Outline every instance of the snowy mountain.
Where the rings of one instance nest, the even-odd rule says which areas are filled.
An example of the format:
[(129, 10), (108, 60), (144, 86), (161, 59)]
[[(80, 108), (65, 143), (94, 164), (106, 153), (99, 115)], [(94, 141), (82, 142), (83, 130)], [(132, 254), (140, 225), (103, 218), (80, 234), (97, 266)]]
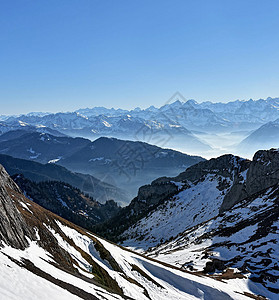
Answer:
[(27, 132), (25, 133), (36, 132), (50, 134), (54, 135), (55, 136), (62, 137), (66, 135), (54, 129), (52, 129), (42, 125), (32, 125), (25, 123), (21, 121), (16, 121), (12, 123), (12, 124), (4, 122), (0, 122), (0, 134), (3, 135), (5, 134), (6, 138), (10, 138), (12, 137), (8, 134), (12, 131), (14, 133), (20, 133)]
[(8, 128), (13, 128), (21, 124), (27, 126), (46, 127), (74, 137), (83, 137), (93, 139), (104, 136), (138, 141), (142, 141), (161, 146), (167, 145), (170, 140), (174, 142), (183, 142), (185, 148), (192, 151), (198, 148), (202, 151), (211, 150), (210, 146), (200, 140), (195, 135), (182, 125), (176, 121), (165, 117), (159, 111), (154, 113), (158, 115), (151, 114), (147, 117), (137, 112), (133, 115), (122, 113), (121, 109), (119, 113), (111, 113), (106, 109), (97, 109), (97, 111), (105, 111), (106, 114), (95, 115), (88, 114), (89, 118), (77, 112), (71, 113), (60, 113), (41, 116), (34, 115), (23, 115), (19, 117), (10, 117), (2, 124)]
[(172, 123), (179, 125), (191, 130), (198, 127), (207, 130), (214, 128), (217, 130), (218, 125), (228, 129), (228, 126), (232, 125), (236, 126), (236, 123), (251, 124), (251, 126), (257, 124), (262, 124), (276, 120), (279, 116), (279, 98), (269, 98), (265, 99), (242, 101), (238, 100), (224, 103), (214, 103), (210, 101), (199, 103), (193, 100), (189, 100), (185, 102), (178, 100), (174, 102), (166, 104), (159, 108), (152, 106), (146, 109), (136, 108), (132, 110), (128, 110), (99, 107), (80, 109), (74, 112), (60, 113), (53, 114), (47, 113), (30, 113), (26, 115), (14, 116), (1, 116), (1, 120), (10, 125), (16, 125), (19, 121), (31, 125), (42, 125), (54, 129), (64, 131), (79, 130), (83, 129), (88, 130), (94, 130), (98, 131), (98, 127), (102, 122), (110, 120), (109, 123), (112, 131), (117, 132), (117, 130), (123, 131), (119, 123), (120, 119), (131, 118), (132, 122), (140, 122), (143, 126), (145, 121), (151, 121), (160, 122), (161, 126), (171, 125)]
[(52, 129), (63, 130), (69, 128), (74, 129), (78, 129), (89, 126), (90, 123), (87, 118), (77, 113), (73, 112), (74, 113), (60, 113), (43, 115), (33, 114), (22, 115), (18, 117), (11, 117), (5, 120), (5, 123), (12, 125), (16, 125), (19, 121), (25, 124), (33, 125), (33, 126), (37, 125), (46, 126)]
[(158, 108), (151, 106), (145, 109), (137, 108), (129, 110), (100, 107), (81, 109), (74, 112), (44, 113), (33, 113), (17, 116), (1, 116), (0, 132), (4, 133), (11, 130), (16, 130), (23, 127), (55, 135), (63, 134), (75, 137), (83, 137), (93, 140), (103, 136), (129, 140), (146, 142), (161, 147), (167, 147), (195, 155), (201, 155), (208, 158), (215, 157), (226, 153), (243, 154), (236, 146), (253, 131), (265, 124), (277, 120), (279, 116), (279, 98), (269, 98), (264, 99), (243, 101), (238, 100), (225, 103), (218, 103), (208, 102), (198, 103), (194, 100), (182, 101), (178, 100), (166, 104)]
[(128, 114), (132, 116), (147, 119), (155, 118), (159, 120), (164, 116), (173, 121), (181, 119), (186, 128), (192, 129), (196, 127), (207, 129), (204, 124), (214, 126), (220, 125), (226, 127), (227, 127), (230, 123), (236, 125), (235, 123), (252, 124), (263, 124), (270, 121), (273, 121), (279, 117), (279, 98), (269, 98), (265, 99), (243, 101), (237, 100), (236, 101), (215, 103), (209, 101), (200, 103), (198, 103), (194, 100), (189, 100), (185, 102), (178, 100), (172, 103), (169, 103), (159, 108), (152, 106), (146, 109), (122, 110), (100, 108), (95, 108), (76, 111), (85, 116), (89, 117), (101, 115), (114, 116), (119, 116), (124, 114)]
[(264, 99), (243, 101), (236, 101), (225, 103), (218, 103), (206, 102), (196, 105), (199, 107), (210, 109), (211, 111), (232, 122), (236, 122), (258, 123), (258, 124), (273, 121), (279, 117), (279, 98), (270, 98), (270, 97), (265, 100)]
[[(95, 227), (102, 234), (110, 238), (114, 235), (121, 244), (157, 259), (184, 269), (211, 274), (215, 272), (216, 277), (220, 276), (236, 278), (248, 277), (254, 282), (260, 283), (262, 287), (252, 288), (253, 291), (271, 299), (276, 299), (279, 292), (278, 254), (279, 222), (278, 196), (279, 186), (279, 150), (272, 149), (267, 151), (258, 151), (254, 156), (252, 162), (232, 155), (226, 155), (196, 164), (174, 178), (163, 177), (140, 189), (138, 195), (125, 210), (104, 225)], [(235, 271), (227, 271), (230, 267)]]
[[(1, 221), (0, 234), (0, 271), (1, 275), (0, 292), (3, 299), (21, 300), (34, 299), (115, 299), (155, 300), (176, 299), (248, 299), (252, 294), (249, 279), (219, 281), (204, 275), (195, 275), (160, 262), (132, 252), (108, 242), (44, 209), (24, 196), (2, 167), (0, 171), (0, 217)], [(255, 289), (259, 285), (251, 283)]]

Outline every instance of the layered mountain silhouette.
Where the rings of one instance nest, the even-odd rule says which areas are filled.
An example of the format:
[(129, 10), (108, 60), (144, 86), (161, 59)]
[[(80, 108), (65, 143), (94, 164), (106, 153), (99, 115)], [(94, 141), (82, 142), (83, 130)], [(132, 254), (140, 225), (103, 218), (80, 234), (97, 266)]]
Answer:
[(87, 194), (92, 197), (97, 201), (104, 203), (110, 200), (114, 200), (120, 203), (126, 203), (131, 200), (125, 191), (98, 179), (92, 176), (91, 175), (73, 172), (61, 166), (54, 164), (43, 164), (33, 161), (15, 158), (7, 155), (0, 155), (0, 162), (6, 169), (10, 175), (22, 175), (26, 178), (37, 183), (49, 181), (58, 181), (67, 183), (81, 190), (85, 194)]
[[(55, 164), (63, 166), (72, 171), (91, 175), (95, 177), (100, 181), (116, 186), (127, 191), (130, 195), (130, 200), (136, 193), (138, 188), (142, 185), (150, 182), (159, 176), (172, 176), (183, 170), (187, 167), (205, 159), (197, 156), (190, 156), (177, 151), (162, 148), (141, 142), (126, 141), (113, 138), (100, 138), (92, 142), (84, 138), (58, 137), (49, 134), (33, 132), (18, 136), (18, 131), (15, 137), (10, 131), (9, 138), (12, 134), (13, 138), (9, 139), (4, 136), (0, 137), (0, 153), (45, 164)], [(127, 203), (127, 197), (121, 200), (122, 204)], [(76, 186), (73, 182), (68, 183)], [(115, 200), (120, 201), (119, 197)]]

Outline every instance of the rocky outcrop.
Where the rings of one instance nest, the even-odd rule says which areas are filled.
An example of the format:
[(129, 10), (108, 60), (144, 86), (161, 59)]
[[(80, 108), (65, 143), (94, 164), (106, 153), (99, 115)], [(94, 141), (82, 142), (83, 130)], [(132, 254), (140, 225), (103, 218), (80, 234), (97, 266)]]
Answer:
[(250, 195), (270, 187), (279, 182), (279, 151), (276, 149), (271, 149), (269, 150), (261, 150), (256, 152), (250, 165), (247, 175), (247, 193)]
[(212, 273), (216, 271), (216, 270), (223, 271), (225, 269), (225, 265), (223, 261), (218, 259), (212, 259), (212, 261), (207, 262), (205, 267), (204, 268), (204, 273)]
[[(224, 200), (220, 208), (220, 213), (227, 210), (247, 196), (245, 177), (245, 172), (250, 167), (251, 161), (229, 154), (201, 162), (188, 168), (176, 177), (172, 178), (163, 177), (153, 181), (151, 185), (143, 187), (139, 191), (138, 199), (147, 199), (153, 197), (152, 201), (157, 201), (167, 196), (165, 194), (173, 194), (175, 188), (173, 182), (185, 182), (189, 181), (194, 183), (201, 180), (205, 176), (209, 174), (216, 174), (229, 179), (234, 182), (231, 188), (224, 198)], [(222, 184), (220, 184), (220, 188), (222, 188)]]
[(15, 193), (19, 193), (20, 191), (18, 187), (11, 179), (3, 167), (0, 164), (0, 240), (4, 243), (13, 247), (23, 249), (28, 246), (28, 242), (26, 237), (32, 237), (32, 233), (28, 227), (25, 221), (19, 211), (15, 205), (13, 198)]
[(232, 187), (225, 197), (222, 205), (220, 208), (221, 213), (232, 208), (233, 205), (252, 195), (260, 192), (270, 187), (271, 187), (279, 182), (279, 151), (276, 149), (271, 149), (269, 150), (261, 150), (255, 153), (252, 161), (247, 164), (247, 172), (246, 179), (243, 173), (238, 172), (234, 178), (234, 182)]
[[(241, 181), (243, 181), (243, 177), (240, 173), (246, 171), (250, 164), (250, 161), (230, 154), (228, 155), (224, 155), (216, 158), (201, 162), (188, 168), (183, 172), (176, 177), (172, 178), (168, 177), (164, 177), (156, 179), (149, 185), (144, 186), (139, 189), (138, 196), (138, 200), (144, 200), (151, 204), (156, 204), (168, 195), (172, 195), (178, 191), (178, 189), (174, 182), (182, 182), (186, 183), (188, 181), (195, 183), (197, 180), (201, 180), (205, 176), (209, 174), (213, 174), (220, 175), (226, 178), (230, 178), (234, 183), (234, 185), (241, 184)], [(233, 189), (237, 189), (236, 187)]]
[(177, 186), (174, 183), (168, 182), (165, 183), (157, 181), (158, 182), (152, 182), (152, 184), (150, 185), (146, 185), (140, 188), (138, 193), (137, 200), (139, 201), (143, 201), (147, 203), (147, 205), (155, 205), (157, 204), (167, 196), (165, 195), (170, 195), (176, 193), (178, 190)]
[(208, 174), (213, 174), (220, 175), (224, 177), (229, 177), (232, 181), (238, 173), (245, 171), (249, 167), (250, 161), (231, 154), (226, 154), (228, 155), (223, 155), (217, 158), (214, 158), (207, 161), (201, 162), (195, 165), (188, 168), (172, 180), (180, 182), (187, 180), (194, 182), (204, 176)]

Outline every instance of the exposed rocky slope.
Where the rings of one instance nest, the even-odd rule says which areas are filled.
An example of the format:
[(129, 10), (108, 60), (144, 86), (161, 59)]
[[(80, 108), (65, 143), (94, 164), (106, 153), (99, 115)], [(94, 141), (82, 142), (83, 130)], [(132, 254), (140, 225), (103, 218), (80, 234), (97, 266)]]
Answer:
[(241, 284), (232, 281), (226, 282), (221, 282), (205, 276), (192, 275), (156, 261), (126, 250), (106, 241), (46, 210), (23, 196), (1, 166), (0, 178), (1, 192), (0, 204), (6, 210), (0, 210), (1, 221), (0, 234), (1, 243), (0, 250), (0, 270), (1, 274), (0, 289), (1, 297), (14, 300), (45, 299), (111, 299), (163, 300), (168, 299), (246, 299), (251, 293), (250, 289), (245, 285), (247, 279)]
[(13, 182), (4, 168), (0, 164), (0, 221), (0, 242), (3, 246), (3, 243), (7, 244), (17, 248), (24, 249), (28, 244), (27, 237), (32, 237), (32, 232), (26, 223), (24, 219), (17, 209), (13, 199), (15, 196), (12, 192), (19, 193), (20, 191), (17, 185)]
[[(153, 181), (151, 185), (144, 186), (139, 189), (138, 196), (134, 199), (130, 205), (130, 211), (125, 213), (133, 220), (137, 219), (137, 215), (141, 219), (138, 223), (132, 222), (133, 227), (123, 234), (122, 238), (128, 239), (132, 238), (135, 241), (140, 237), (141, 241), (135, 242), (140, 248), (140, 245), (154, 245), (160, 241), (167, 239), (190, 227), (200, 223), (231, 209), (236, 204), (243, 200), (271, 187), (279, 182), (279, 153), (277, 149), (257, 151), (252, 161), (247, 160), (231, 155), (225, 155), (218, 158), (196, 164), (180, 174), (176, 177), (170, 178), (164, 177)], [(173, 225), (174, 231), (170, 229), (169, 222)], [(161, 230), (161, 226), (164, 226), (165, 230)]]

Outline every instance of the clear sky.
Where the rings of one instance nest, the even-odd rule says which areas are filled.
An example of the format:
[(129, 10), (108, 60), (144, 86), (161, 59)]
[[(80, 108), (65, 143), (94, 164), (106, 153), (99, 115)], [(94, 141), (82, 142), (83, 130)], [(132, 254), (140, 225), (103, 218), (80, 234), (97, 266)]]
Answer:
[(40, 0), (0, 0), (0, 94), (1, 114), (15, 114), (33, 111), (69, 111), (83, 107), (99, 106), (129, 108), (155, 106), (162, 106), (174, 92), (179, 91), (188, 99), (217, 101), (227, 101), (239, 99), (254, 99), (279, 96), (279, 1), (265, 0), (209, 0)]

